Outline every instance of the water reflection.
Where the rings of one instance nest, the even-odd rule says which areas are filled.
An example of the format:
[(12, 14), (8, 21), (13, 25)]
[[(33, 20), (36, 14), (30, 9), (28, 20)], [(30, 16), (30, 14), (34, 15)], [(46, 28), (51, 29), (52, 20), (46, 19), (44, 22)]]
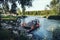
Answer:
[[(39, 28), (36, 30), (32, 32), (34, 39), (35, 40), (52, 40), (53, 37), (52, 36), (53, 34), (52, 33), (55, 28), (59, 26), (60, 28), (60, 21), (54, 20), (50, 20), (45, 18), (37, 17), (29, 17), (25, 19), (29, 19), (29, 21), (35, 19), (39, 19), (40, 23), (40, 28)], [(28, 22), (28, 21), (27, 20), (27, 22)]]

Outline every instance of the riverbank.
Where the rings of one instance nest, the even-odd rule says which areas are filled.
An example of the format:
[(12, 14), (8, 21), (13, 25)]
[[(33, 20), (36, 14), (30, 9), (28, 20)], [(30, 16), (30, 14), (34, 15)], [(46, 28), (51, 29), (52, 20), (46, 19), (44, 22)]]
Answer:
[(60, 20), (60, 16), (49, 16), (48, 19)]

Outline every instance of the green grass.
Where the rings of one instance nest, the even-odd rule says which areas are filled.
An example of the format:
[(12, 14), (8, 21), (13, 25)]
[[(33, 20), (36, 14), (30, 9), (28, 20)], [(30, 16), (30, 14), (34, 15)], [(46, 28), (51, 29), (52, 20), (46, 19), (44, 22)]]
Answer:
[(0, 19), (9, 20), (14, 20), (19, 16), (1, 16), (2, 18)]
[(2, 16), (2, 18), (17, 18), (17, 16)]

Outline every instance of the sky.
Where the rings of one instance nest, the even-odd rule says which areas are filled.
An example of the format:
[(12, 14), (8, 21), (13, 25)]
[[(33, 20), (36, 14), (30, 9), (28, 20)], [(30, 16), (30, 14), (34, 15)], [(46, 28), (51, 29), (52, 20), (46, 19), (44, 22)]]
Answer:
[[(49, 9), (46, 5), (48, 4), (49, 5), (51, 1), (52, 0), (34, 0), (32, 3), (32, 7), (29, 7), (31, 8), (26, 7), (26, 11), (35, 11), (44, 10), (45, 8)], [(18, 6), (21, 10), (21, 8), (18, 3)]]
[[(46, 8), (49, 9), (46, 5), (49, 5), (51, 1), (52, 0), (34, 0), (32, 3), (32, 7), (28, 7), (30, 8), (26, 7), (26, 11), (34, 11), (45, 10)], [(17, 3), (19, 2), (16, 2), (18, 7), (18, 9), (19, 7), (21, 11), (22, 10), (21, 7), (22, 6)], [(11, 3), (9, 3), (9, 7), (11, 8)]]

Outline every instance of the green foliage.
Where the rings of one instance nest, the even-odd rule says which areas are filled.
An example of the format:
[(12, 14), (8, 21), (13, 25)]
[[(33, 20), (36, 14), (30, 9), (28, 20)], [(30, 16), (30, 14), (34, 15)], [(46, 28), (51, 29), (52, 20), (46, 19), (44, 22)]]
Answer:
[(25, 6), (29, 7), (32, 6), (32, 0), (19, 0), (18, 3), (21, 4), (22, 11), (22, 15), (25, 15)]
[(52, 7), (56, 5), (57, 4), (57, 0), (52, 0), (50, 4)]
[(11, 12), (15, 14), (16, 14), (16, 8), (17, 6), (15, 2), (12, 3)]
[(59, 4), (60, 6), (60, 1), (58, 0), (52, 0), (50, 4), (52, 10), (55, 15), (58, 14), (56, 15), (60, 15), (60, 8)]
[(22, 8), (25, 6), (32, 6), (32, 0), (19, 0), (19, 5), (20, 3)]

